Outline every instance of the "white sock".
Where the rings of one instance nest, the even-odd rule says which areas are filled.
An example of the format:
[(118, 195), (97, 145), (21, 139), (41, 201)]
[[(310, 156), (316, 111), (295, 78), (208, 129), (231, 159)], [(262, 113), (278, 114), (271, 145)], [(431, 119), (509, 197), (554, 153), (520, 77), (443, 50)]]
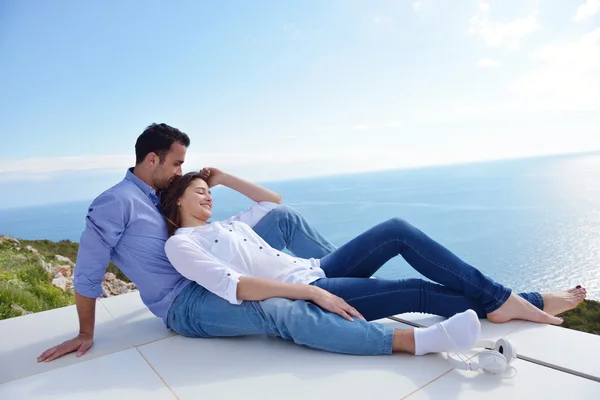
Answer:
[[(423, 355), (429, 353), (434, 353), (455, 351), (457, 345), (459, 350), (463, 351), (472, 348), (475, 344), (480, 332), (481, 326), (478, 315), (472, 310), (467, 310), (448, 319), (438, 324), (425, 328), (415, 328), (414, 332), (415, 346), (415, 355)], [(439, 325), (441, 325), (445, 328), (445, 332)], [(452, 339), (452, 340), (446, 335), (446, 331)]]

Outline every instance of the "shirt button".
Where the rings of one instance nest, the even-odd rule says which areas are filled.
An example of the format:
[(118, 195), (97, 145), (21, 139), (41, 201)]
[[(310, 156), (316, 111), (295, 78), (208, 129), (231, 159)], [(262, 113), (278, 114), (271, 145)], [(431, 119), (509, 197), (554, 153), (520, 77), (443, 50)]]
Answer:
[(313, 267), (310, 267), (310, 270), (313, 270)]
[(281, 254), (277, 254), (278, 258), (280, 255)]
[(232, 232), (231, 228), (230, 230), (229, 228), (229, 232)]
[(245, 238), (242, 240), (247, 241), (247, 239)]
[(218, 243), (218, 239), (217, 240), (216, 238), (215, 243)]
[(295, 259), (293, 262), (296, 263)]
[(227, 272), (227, 276), (230, 276), (232, 274), (228, 273)]
[(259, 249), (263, 249), (262, 245), (261, 247), (260, 245)]

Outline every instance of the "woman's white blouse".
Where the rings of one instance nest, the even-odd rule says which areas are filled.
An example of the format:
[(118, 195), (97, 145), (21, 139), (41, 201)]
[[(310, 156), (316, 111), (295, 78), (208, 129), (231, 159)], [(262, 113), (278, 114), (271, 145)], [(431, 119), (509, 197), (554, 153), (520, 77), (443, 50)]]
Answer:
[(279, 204), (268, 202), (260, 202), (254, 204), (247, 210), (224, 221), (218, 221), (194, 228), (180, 228), (165, 244), (166, 254), (175, 269), (185, 277), (196, 282), (208, 290), (233, 304), (241, 304), (236, 295), (239, 277), (244, 276), (269, 279), (285, 283), (308, 284), (325, 276), (318, 259), (304, 259), (294, 257), (272, 248), (251, 228)]

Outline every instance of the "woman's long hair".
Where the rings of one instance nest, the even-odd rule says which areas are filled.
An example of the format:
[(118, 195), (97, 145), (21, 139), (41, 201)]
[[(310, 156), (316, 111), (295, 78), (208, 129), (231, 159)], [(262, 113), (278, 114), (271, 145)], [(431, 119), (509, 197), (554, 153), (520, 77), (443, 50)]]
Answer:
[(179, 200), (192, 181), (196, 179), (202, 179), (200, 172), (190, 172), (172, 181), (168, 188), (161, 193), (161, 208), (167, 223), (169, 237), (173, 235), (177, 229), (181, 226), (180, 208), (178, 204)]

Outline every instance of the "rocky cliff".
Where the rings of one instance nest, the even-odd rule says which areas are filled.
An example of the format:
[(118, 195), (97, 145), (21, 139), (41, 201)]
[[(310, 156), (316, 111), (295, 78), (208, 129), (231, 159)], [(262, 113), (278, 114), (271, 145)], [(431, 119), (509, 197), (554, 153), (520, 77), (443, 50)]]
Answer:
[[(15, 238), (7, 236), (0, 236), (0, 319), (41, 311), (74, 303), (73, 275), (75, 263), (71, 258), (60, 254), (55, 254), (47, 248), (41, 251), (31, 245), (31, 241), (21, 241)], [(109, 297), (137, 290), (134, 284), (117, 278), (113, 272), (106, 272), (102, 284), (103, 292), (101, 297)]]

